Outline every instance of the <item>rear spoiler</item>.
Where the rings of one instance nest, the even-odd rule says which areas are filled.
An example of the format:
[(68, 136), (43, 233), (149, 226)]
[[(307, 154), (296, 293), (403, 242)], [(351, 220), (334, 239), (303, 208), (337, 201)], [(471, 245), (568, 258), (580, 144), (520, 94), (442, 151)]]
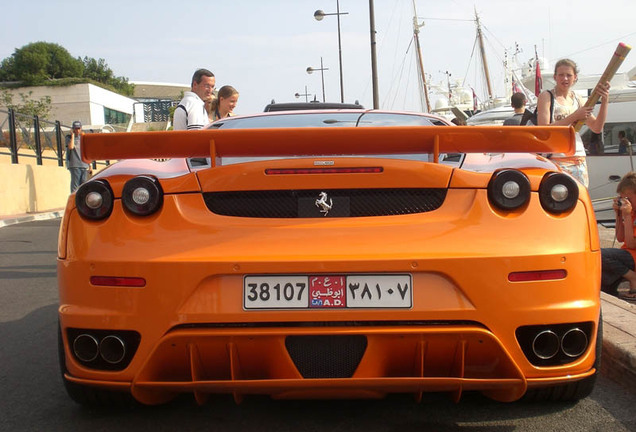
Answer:
[(433, 153), (437, 162), (439, 153), (499, 153), (518, 152), (575, 154), (575, 131), (572, 127), (486, 126), (401, 126), (397, 127), (336, 127), (302, 128), (234, 129), (212, 129), (192, 131), (176, 131), (90, 134), (82, 135), (81, 156), (86, 163), (97, 160), (198, 157), (212, 157), (213, 164), (217, 157), (314, 156), (404, 154)]

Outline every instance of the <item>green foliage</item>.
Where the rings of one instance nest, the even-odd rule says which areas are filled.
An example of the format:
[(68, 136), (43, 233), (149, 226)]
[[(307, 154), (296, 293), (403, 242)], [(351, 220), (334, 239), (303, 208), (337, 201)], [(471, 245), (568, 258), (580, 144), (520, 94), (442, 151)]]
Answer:
[(14, 67), (14, 57), (8, 57), (3, 60), (0, 64), (0, 82), (12, 81), (13, 79), (11, 74)]
[(14, 103), (13, 98), (14, 95), (4, 88), (0, 93), (0, 104), (7, 108), (28, 116), (37, 116), (45, 120), (49, 115), (51, 107), (51, 96), (45, 96), (37, 100), (31, 100), (32, 90), (28, 94), (20, 93), (19, 94), (21, 101), (20, 103)]
[(35, 145), (31, 138), (32, 136), (29, 132), (33, 126), (33, 116), (38, 116), (40, 120), (44, 120), (48, 118), (51, 107), (51, 99), (48, 95), (37, 100), (31, 100), (32, 90), (27, 94), (19, 93), (21, 103), (14, 103), (13, 98), (15, 96), (6, 89), (0, 91), (0, 105), (13, 110), (21, 115), (16, 115), (14, 118), (17, 129), (23, 132), (18, 137), (18, 142), (28, 146), (28, 148), (33, 149)]
[(21, 48), (15, 50), (14, 54), (9, 59), (4, 59), (1, 66), (2, 70), (1, 76), (6, 80), (11, 81), (21, 81), (27, 85), (36, 85), (43, 84), (46, 80), (77, 76), (81, 76), (83, 68), (81, 62), (71, 56), (66, 49), (57, 44), (42, 42), (36, 42), (28, 44)]
[(128, 83), (128, 79), (124, 77), (115, 77), (113, 71), (108, 66), (104, 59), (97, 60), (89, 57), (85, 57), (82, 61), (84, 66), (83, 77), (93, 80), (97, 82), (111, 86), (116, 89), (117, 92), (128, 96), (132, 96), (134, 91), (134, 85)]
[(126, 96), (132, 96), (134, 91), (134, 85), (130, 84), (126, 77), (116, 77), (103, 58), (98, 60), (89, 57), (79, 58), (73, 58), (66, 49), (57, 44), (44, 42), (34, 42), (26, 45), (21, 48), (15, 50), (12, 56), (4, 59), (0, 64), (0, 81), (16, 81), (26, 86), (37, 85), (50, 85), (57, 80), (65, 80), (79, 78), (84, 79), (79, 82), (95, 82)]
[(99, 82), (107, 82), (113, 78), (113, 71), (109, 68), (104, 59), (95, 60), (94, 58), (87, 57), (85, 56), (82, 61), (84, 66), (83, 77), (92, 79)]

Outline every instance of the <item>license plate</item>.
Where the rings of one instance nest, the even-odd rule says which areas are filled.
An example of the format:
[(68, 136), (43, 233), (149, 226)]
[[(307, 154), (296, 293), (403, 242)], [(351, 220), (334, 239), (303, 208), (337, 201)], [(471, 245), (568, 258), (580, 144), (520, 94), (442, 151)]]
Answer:
[(410, 274), (357, 274), (353, 275), (258, 275), (244, 276), (244, 309), (332, 309), (355, 308), (412, 308), (412, 282)]

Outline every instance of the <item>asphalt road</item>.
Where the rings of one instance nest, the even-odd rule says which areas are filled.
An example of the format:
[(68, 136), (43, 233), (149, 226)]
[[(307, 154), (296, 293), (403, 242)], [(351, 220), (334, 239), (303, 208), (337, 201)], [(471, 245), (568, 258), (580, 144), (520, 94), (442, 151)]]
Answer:
[(59, 220), (26, 223), (0, 228), (0, 431), (136, 431), (140, 430), (165, 431), (275, 431), (279, 432), (328, 431), (437, 431), (496, 432), (521, 431), (636, 431), (636, 394), (602, 377), (591, 396), (575, 404), (556, 404), (496, 403), (475, 394), (466, 394), (458, 405), (442, 395), (430, 395), (419, 405), (410, 396), (396, 396), (377, 401), (275, 401), (268, 398), (248, 398), (240, 405), (236, 406), (230, 397), (213, 397), (206, 405), (198, 407), (189, 395), (163, 407), (144, 407), (125, 411), (86, 410), (73, 403), (65, 393), (59, 373), (56, 348), (57, 298), (55, 255)]

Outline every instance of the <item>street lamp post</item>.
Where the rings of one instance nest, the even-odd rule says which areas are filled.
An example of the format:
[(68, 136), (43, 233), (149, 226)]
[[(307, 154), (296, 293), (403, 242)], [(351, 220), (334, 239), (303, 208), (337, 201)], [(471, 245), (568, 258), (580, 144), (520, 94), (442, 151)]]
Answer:
[(372, 76), (373, 98), (373, 105), (374, 109), (379, 109), (379, 93), (378, 88), (377, 65), (376, 45), (375, 30), (375, 23), (374, 2), (373, 0), (369, 0), (370, 31), (371, 58), (372, 68)]
[(308, 96), (310, 96), (307, 91), (307, 86), (305, 86), (305, 92), (302, 94), (298, 93), (295, 93), (295, 97), (298, 98), (302, 96), (304, 96), (306, 100), (306, 103), (308, 103)]
[(323, 67), (323, 59), (321, 56), (320, 66), (322, 67), (318, 68), (308, 67), (306, 70), (307, 74), (311, 74), (315, 71), (319, 71), (321, 72), (322, 86), (323, 104), (326, 100), (325, 99), (324, 74), (324, 71), (329, 69)]
[(339, 0), (337, 0), (337, 13), (326, 13), (321, 10), (315, 10), (314, 17), (317, 21), (321, 21), (325, 16), (336, 15), (337, 17), (338, 42), (339, 56), (340, 88), (341, 98), (341, 102), (344, 103), (343, 77), (342, 58), (341, 40), (340, 21), (340, 15), (348, 14), (348, 12), (340, 12), (339, 5)]

